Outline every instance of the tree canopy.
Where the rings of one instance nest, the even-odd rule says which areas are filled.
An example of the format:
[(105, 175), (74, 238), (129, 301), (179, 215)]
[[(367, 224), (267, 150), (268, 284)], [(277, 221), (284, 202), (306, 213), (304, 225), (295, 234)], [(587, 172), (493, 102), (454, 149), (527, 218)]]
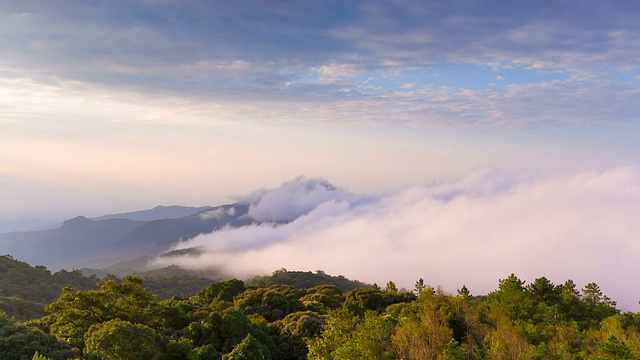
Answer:
[(185, 360), (226, 359), (432, 359), (436, 360), (483, 359), (640, 359), (640, 313), (621, 313), (614, 301), (605, 295), (596, 283), (588, 283), (580, 291), (572, 280), (556, 285), (544, 276), (528, 283), (513, 274), (497, 281), (497, 289), (485, 296), (474, 296), (465, 285), (454, 294), (449, 294), (418, 279), (414, 291), (400, 289), (390, 280), (383, 289), (377, 286), (354, 288), (345, 292), (334, 283), (302, 287), (280, 284), (246, 286), (242, 280), (232, 279), (210, 283), (191, 296), (160, 299), (144, 286), (144, 280), (138, 277), (99, 280), (90, 288), (63, 287), (57, 299), (45, 307), (47, 314), (23, 323), (6, 314), (0, 314), (0, 359), (18, 360), (115, 359)]

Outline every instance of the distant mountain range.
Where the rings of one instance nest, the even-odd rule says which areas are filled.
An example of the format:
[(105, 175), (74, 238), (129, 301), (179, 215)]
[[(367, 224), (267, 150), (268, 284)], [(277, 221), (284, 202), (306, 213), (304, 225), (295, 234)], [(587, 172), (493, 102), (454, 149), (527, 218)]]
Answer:
[(17, 259), (36, 265), (44, 265), (54, 271), (61, 269), (82, 269), (88, 273), (105, 271), (119, 275), (150, 270), (147, 265), (151, 259), (161, 258), (166, 255), (183, 255), (197, 253), (201, 248), (173, 249), (181, 241), (225, 228), (237, 228), (254, 224), (281, 224), (289, 222), (310, 212), (322, 203), (353, 198), (350, 194), (337, 188), (325, 180), (298, 177), (274, 189), (258, 191), (235, 203), (213, 207), (158, 206), (153, 209), (108, 215), (92, 218), (80, 216), (68, 220), (59, 225), (36, 231), (27, 231), (0, 233), (0, 255), (8, 254)]
[(91, 218), (91, 220), (98, 221), (117, 219), (124, 219), (136, 221), (148, 221), (168, 219), (176, 219), (211, 210), (215, 208), (210, 206), (194, 207), (189, 207), (173, 205), (174, 206), (157, 206), (152, 209), (125, 213), (114, 214)]
[(160, 253), (181, 240), (192, 238), (200, 234), (207, 233), (226, 227), (239, 227), (257, 222), (247, 215), (249, 204), (235, 203), (216, 207), (208, 207), (159, 206), (148, 210), (102, 216), (91, 219), (81, 216), (66, 221), (57, 228), (35, 231), (15, 232), (0, 234), (0, 254), (10, 254), (16, 258), (30, 263), (44, 265), (53, 270), (88, 267), (101, 268), (125, 259), (132, 259), (138, 256)]

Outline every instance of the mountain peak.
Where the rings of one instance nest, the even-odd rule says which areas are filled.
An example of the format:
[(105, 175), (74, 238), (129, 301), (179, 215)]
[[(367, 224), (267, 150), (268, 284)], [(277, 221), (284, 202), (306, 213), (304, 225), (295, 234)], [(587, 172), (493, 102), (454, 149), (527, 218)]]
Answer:
[(62, 227), (66, 227), (84, 225), (88, 224), (93, 223), (93, 221), (84, 216), (78, 216), (76, 217), (71, 219), (63, 222)]

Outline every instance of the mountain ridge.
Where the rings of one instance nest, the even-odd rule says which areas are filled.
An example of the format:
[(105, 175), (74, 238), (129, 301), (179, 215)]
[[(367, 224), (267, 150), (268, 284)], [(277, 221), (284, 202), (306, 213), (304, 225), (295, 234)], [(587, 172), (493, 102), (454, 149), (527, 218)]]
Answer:
[[(142, 255), (157, 254), (168, 249), (171, 244), (225, 227), (238, 227), (250, 224), (255, 221), (247, 216), (249, 204), (235, 203), (213, 207), (209, 206), (197, 208), (177, 207), (183, 211), (188, 208), (191, 214), (183, 217), (140, 221), (123, 218), (116, 214), (93, 218), (78, 216), (63, 222), (59, 227), (51, 229), (5, 233), (0, 235), (0, 253), (9, 253), (30, 263), (42, 264), (52, 269), (92, 267), (101, 268), (122, 260), (134, 258)], [(138, 211), (124, 214), (160, 214), (156, 212)], [(216, 216), (208, 216), (209, 212), (214, 212)]]
[(82, 215), (66, 220), (56, 227), (42, 230), (4, 233), (0, 233), (0, 254), (9, 253), (30, 263), (42, 264), (53, 270), (76, 268), (103, 268), (115, 263), (132, 260), (144, 255), (154, 257), (171, 250), (178, 242), (223, 229), (233, 229), (256, 224), (282, 225), (311, 212), (322, 203), (353, 197), (349, 193), (339, 189), (324, 179), (298, 177), (272, 189), (264, 189), (253, 193), (248, 197), (233, 203), (216, 206), (189, 207), (176, 205), (166, 206), (159, 205), (151, 209), (107, 215), (91, 218)]
[(189, 207), (177, 205), (171, 205), (167, 206), (159, 205), (151, 209), (105, 215), (91, 218), (91, 220), (98, 221), (113, 219), (125, 219), (137, 221), (149, 221), (165, 219), (175, 219), (206, 211), (213, 209), (213, 207), (211, 206)]

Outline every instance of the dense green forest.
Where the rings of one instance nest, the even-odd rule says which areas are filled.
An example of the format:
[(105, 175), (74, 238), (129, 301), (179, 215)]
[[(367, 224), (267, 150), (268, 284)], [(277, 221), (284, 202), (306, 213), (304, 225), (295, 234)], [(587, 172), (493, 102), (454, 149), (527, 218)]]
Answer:
[[(465, 286), (454, 294), (448, 294), (419, 280), (411, 291), (399, 289), (390, 281), (384, 288), (353, 282), (343, 290), (338, 283), (350, 284), (348, 279), (321, 273), (277, 271), (271, 276), (256, 278), (247, 283), (236, 279), (213, 282), (191, 295), (160, 299), (141, 277), (107, 278), (87, 278), (75, 272), (50, 273), (44, 267), (33, 267), (7, 256), (0, 258), (0, 284), (5, 312), (0, 314), (0, 359), (50, 360), (81, 359), (201, 360), (209, 359), (497, 359), (640, 359), (640, 313), (622, 313), (594, 282), (579, 290), (570, 279), (559, 286), (542, 277), (529, 284), (512, 275), (498, 281), (498, 289), (485, 296), (473, 296)], [(49, 300), (56, 288), (59, 293), (37, 316), (26, 316), (12, 310), (9, 299), (28, 301), (34, 306)], [(22, 322), (20, 316), (31, 318)], [(318, 284), (323, 278), (328, 284)]]

